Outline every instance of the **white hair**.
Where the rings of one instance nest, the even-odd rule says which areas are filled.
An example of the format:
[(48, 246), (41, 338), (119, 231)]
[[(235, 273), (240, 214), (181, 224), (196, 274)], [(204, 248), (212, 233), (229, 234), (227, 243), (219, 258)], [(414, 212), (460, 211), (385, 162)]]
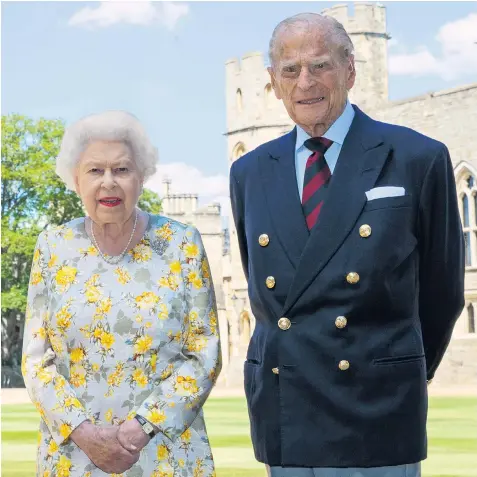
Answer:
[(276, 26), (272, 34), (269, 44), (269, 54), (270, 64), (273, 66), (277, 58), (277, 41), (280, 34), (289, 29), (305, 25), (309, 27), (311, 26), (323, 29), (328, 41), (330, 45), (338, 49), (339, 58), (342, 62), (354, 53), (354, 49), (353, 44), (343, 25), (337, 20), (330, 16), (313, 13), (301, 13), (285, 19)]
[(138, 167), (144, 180), (146, 180), (156, 172), (158, 157), (157, 149), (151, 143), (144, 128), (135, 116), (125, 111), (107, 111), (84, 117), (65, 129), (59, 153), (56, 160), (56, 172), (70, 190), (75, 190), (75, 170), (79, 162), (82, 153), (91, 142), (98, 141), (118, 141), (123, 142), (129, 146), (133, 155), (133, 159)]

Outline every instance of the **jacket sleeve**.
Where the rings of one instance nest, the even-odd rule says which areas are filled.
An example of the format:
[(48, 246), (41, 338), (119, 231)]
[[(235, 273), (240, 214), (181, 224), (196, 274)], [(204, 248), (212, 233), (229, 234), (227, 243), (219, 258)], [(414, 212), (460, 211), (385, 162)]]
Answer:
[(207, 257), (200, 234), (195, 227), (188, 227), (181, 246), (183, 253), (181, 265), (185, 289), (186, 314), (184, 318), (182, 352), (170, 363), (169, 370), (152, 392), (129, 417), (139, 414), (155, 425), (166, 437), (173, 441), (186, 431), (197, 416), (210, 393), (220, 373), (222, 364), (216, 301), (212, 278)]
[(235, 163), (231, 167), (230, 172), (229, 185), (232, 213), (235, 226), (241, 259), (243, 270), (247, 281), (249, 280), (248, 263), (248, 253), (246, 236), (245, 231), (245, 214), (242, 196), (243, 188), (239, 181), (236, 178), (234, 173)]
[(21, 368), (26, 388), (30, 397), (48, 428), (53, 438), (58, 445), (62, 444), (76, 427), (88, 418), (86, 410), (63, 375), (59, 373), (55, 364), (56, 355), (63, 352), (61, 340), (57, 338), (54, 331), (49, 326), (51, 312), (49, 308), (49, 282), (48, 263), (50, 255), (47, 240), (47, 232), (42, 232), (38, 239), (34, 253), (28, 292), (23, 341), (22, 364)]
[(464, 239), (459, 213), (455, 179), (448, 150), (443, 144), (428, 169), (423, 182), (420, 199), (418, 228), (419, 228), (420, 267), (419, 280), (419, 309), (427, 367), (427, 379), (432, 380), (450, 341), (454, 326), (464, 307)]

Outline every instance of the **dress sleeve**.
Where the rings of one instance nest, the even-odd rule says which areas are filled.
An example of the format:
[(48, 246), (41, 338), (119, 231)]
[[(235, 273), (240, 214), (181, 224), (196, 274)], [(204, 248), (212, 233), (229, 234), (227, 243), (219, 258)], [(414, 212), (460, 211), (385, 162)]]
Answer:
[(201, 237), (196, 228), (188, 227), (181, 245), (182, 253), (181, 263), (182, 277), (184, 281), (186, 310), (183, 326), (183, 342), (182, 351), (171, 364), (171, 374), (159, 384), (132, 415), (139, 414), (151, 422), (167, 437), (173, 441), (181, 435), (194, 421), (214, 386), (222, 366), (216, 302), (214, 289), (208, 261)]
[(67, 381), (58, 371), (55, 363), (56, 353), (61, 352), (61, 343), (55, 339), (49, 327), (51, 309), (49, 311), (50, 275), (48, 271), (49, 251), (47, 233), (43, 231), (39, 237), (35, 248), (28, 291), (24, 333), (23, 337), (22, 372), (26, 388), (30, 397), (48, 428), (55, 442), (59, 445), (66, 441), (73, 430), (81, 423), (88, 418), (86, 411)]

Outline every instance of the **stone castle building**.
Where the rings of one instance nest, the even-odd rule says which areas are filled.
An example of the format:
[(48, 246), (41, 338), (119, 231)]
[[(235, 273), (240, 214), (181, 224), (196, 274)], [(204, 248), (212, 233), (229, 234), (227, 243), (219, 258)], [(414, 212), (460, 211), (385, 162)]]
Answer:
[[(356, 83), (350, 94), (350, 100), (375, 119), (409, 127), (445, 143), (451, 152), (460, 203), (460, 210), (466, 242), (465, 308), (456, 326), (451, 344), (435, 379), (435, 384), (477, 384), (477, 335), (476, 331), (477, 295), (477, 141), (477, 83), (437, 92), (430, 93), (400, 101), (389, 101), (388, 94), (387, 51), (386, 11), (384, 5), (355, 3), (353, 16), (346, 5), (336, 5), (321, 12), (335, 18), (342, 23), (354, 43), (357, 75)], [(254, 327), (254, 321), (247, 295), (247, 284), (242, 270), (233, 219), (229, 218), (230, 250), (224, 253), (222, 244), (223, 240), (219, 207), (216, 203), (199, 209), (197, 195), (171, 195), (167, 181), (164, 197), (164, 213), (183, 222), (190, 222), (197, 226), (204, 238), (205, 247), (209, 256), (219, 304), (219, 323), (222, 337), (224, 365), (220, 383), (229, 386), (241, 386), (242, 370), (247, 344)], [(226, 63), (227, 152), (229, 166), (242, 155), (266, 142), (290, 131), (294, 127), (282, 103), (275, 98), (262, 53), (255, 52), (243, 56), (241, 60), (233, 59)]]

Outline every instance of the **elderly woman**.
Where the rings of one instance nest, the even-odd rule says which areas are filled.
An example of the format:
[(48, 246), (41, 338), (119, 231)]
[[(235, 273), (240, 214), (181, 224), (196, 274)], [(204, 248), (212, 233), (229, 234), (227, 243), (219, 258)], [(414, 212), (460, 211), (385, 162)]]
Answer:
[(23, 352), (22, 371), (29, 394), (41, 415), (37, 469), (37, 477), (90, 477), (117, 474), (133, 477), (215, 476), (212, 454), (205, 427), (202, 407), (221, 369), (220, 350), (215, 297), (209, 265), (200, 235), (196, 229), (159, 215), (151, 215), (137, 208), (144, 181), (155, 172), (157, 155), (140, 124), (133, 116), (122, 112), (108, 112), (83, 118), (66, 131), (57, 161), (57, 173), (80, 197), (88, 215), (40, 233), (34, 254), (28, 298)]

